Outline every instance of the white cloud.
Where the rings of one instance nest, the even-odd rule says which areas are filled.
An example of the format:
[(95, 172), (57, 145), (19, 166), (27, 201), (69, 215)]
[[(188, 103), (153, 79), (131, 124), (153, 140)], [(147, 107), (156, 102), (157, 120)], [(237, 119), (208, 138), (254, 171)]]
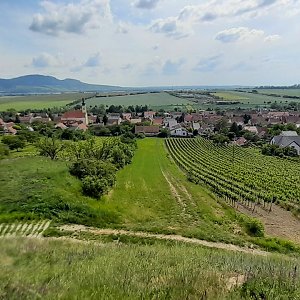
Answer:
[(156, 33), (161, 33), (166, 35), (167, 36), (179, 39), (186, 37), (190, 35), (192, 31), (191, 30), (186, 24), (182, 22), (176, 17), (168, 17), (170, 18), (163, 19), (159, 19), (153, 22), (154, 23), (150, 26), (150, 30)]
[(270, 35), (266, 37), (265, 37), (264, 41), (267, 42), (275, 42), (280, 40), (282, 38), (278, 35)]
[(215, 38), (215, 39), (224, 43), (231, 43), (241, 41), (250, 41), (256, 39), (262, 38), (264, 41), (269, 42), (274, 41), (279, 39), (281, 37), (278, 35), (272, 35), (266, 36), (264, 30), (250, 29), (246, 27), (238, 27), (236, 28), (232, 28), (228, 29), (218, 32)]
[(111, 18), (109, 0), (82, 0), (78, 3), (59, 4), (49, 1), (43, 1), (41, 5), (44, 11), (44, 14), (39, 13), (34, 15), (29, 29), (33, 31), (55, 36), (63, 32), (79, 34), (83, 33), (90, 28), (97, 28), (101, 26), (101, 20)]
[(135, 7), (143, 9), (152, 9), (156, 7), (160, 0), (137, 0), (133, 3)]

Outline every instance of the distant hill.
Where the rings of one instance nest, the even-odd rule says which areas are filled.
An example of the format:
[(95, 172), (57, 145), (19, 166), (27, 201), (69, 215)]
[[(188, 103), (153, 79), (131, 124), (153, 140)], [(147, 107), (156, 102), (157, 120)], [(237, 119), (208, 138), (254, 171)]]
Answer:
[(51, 76), (37, 75), (28, 75), (10, 79), (0, 79), (0, 93), (47, 93), (70, 92), (108, 92), (121, 90), (124, 89), (118, 86), (98, 85), (84, 83), (78, 80), (68, 79), (60, 80), (56, 78)]

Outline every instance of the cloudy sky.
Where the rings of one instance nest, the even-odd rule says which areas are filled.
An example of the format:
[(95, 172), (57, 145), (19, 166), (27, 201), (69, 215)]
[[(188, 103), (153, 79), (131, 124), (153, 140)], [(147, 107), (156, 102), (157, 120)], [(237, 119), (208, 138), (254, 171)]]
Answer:
[(278, 85), (300, 83), (300, 0), (72, 0), (0, 0), (0, 78), (9, 78), (27, 74), (37, 74), (52, 75), (61, 79), (73, 78), (92, 83), (130, 86), (185, 85), (228, 85), (233, 84), (252, 85), (271, 84)]

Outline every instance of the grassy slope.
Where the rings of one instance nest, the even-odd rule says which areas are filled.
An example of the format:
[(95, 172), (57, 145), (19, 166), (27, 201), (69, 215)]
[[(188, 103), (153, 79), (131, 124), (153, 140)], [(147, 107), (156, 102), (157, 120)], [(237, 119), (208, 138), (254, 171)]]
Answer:
[(12, 159), (0, 160), (0, 221), (8, 221), (16, 219), (29, 219), (44, 218), (53, 219), (65, 222), (80, 222), (102, 226), (107, 223), (115, 222), (116, 216), (106, 211), (104, 212), (99, 209), (93, 209), (92, 206), (97, 201), (81, 195), (81, 190), (80, 181), (69, 175), (67, 167), (65, 163), (61, 161), (52, 161), (46, 158), (38, 157), (22, 157)]
[[(215, 299), (299, 299), (300, 288), (299, 273), (293, 268), (300, 267), (299, 260), (279, 256), (259, 257), (238, 253), (203, 248), (190, 245), (157, 242), (153, 244), (124, 244), (108, 243), (99, 245), (74, 243), (70, 242), (32, 239), (0, 239), (0, 261), (2, 269), (0, 273), (0, 299), (7, 299)], [(228, 284), (230, 277), (233, 287), (237, 280), (237, 275), (244, 276), (246, 283), (228, 292)]]
[(88, 94), (76, 93), (65, 93), (67, 94), (47, 95), (42, 95), (20, 96), (6, 96), (0, 97), (0, 111), (4, 111), (8, 109), (22, 110), (29, 109), (39, 109), (64, 106), (72, 101), (80, 99), (85, 96), (88, 96)]
[(151, 138), (138, 141), (138, 148), (132, 164), (117, 173), (117, 182), (115, 188), (100, 201), (95, 200), (81, 195), (80, 182), (69, 174), (66, 163), (62, 161), (52, 161), (46, 158), (38, 157), (22, 157), (4, 160), (0, 161), (0, 220), (4, 221), (25, 218), (48, 218), (63, 222), (73, 222), (102, 227), (119, 227), (157, 232), (175, 233), (212, 240), (242, 243), (246, 235), (234, 211), (228, 208), (224, 208), (199, 186), (193, 184), (187, 181), (184, 175), (168, 156), (163, 140)]
[(132, 106), (139, 105), (147, 105), (151, 107), (157, 107), (173, 105), (180, 105), (182, 104), (187, 105), (191, 103), (190, 101), (172, 96), (167, 93), (160, 93), (149, 94), (135, 95), (121, 96), (107, 97), (103, 97), (95, 98), (87, 100), (87, 105), (90, 106), (98, 105), (102, 104), (107, 105), (121, 105), (125, 106), (134, 105)]
[[(98, 204), (102, 209), (106, 208), (112, 211), (118, 211), (123, 228), (182, 234), (188, 236), (193, 236), (210, 240), (238, 241), (243, 239), (243, 230), (240, 225), (235, 213), (232, 209), (222, 207), (216, 200), (201, 187), (193, 184), (187, 181), (185, 176), (169, 157), (165, 148), (163, 139), (148, 138), (144, 140), (139, 141), (138, 150), (131, 165), (120, 171), (117, 175), (117, 185), (109, 195), (104, 197), (103, 202)], [(172, 186), (172, 189), (163, 174), (162, 170)], [(175, 196), (175, 192), (179, 195), (179, 199)]]

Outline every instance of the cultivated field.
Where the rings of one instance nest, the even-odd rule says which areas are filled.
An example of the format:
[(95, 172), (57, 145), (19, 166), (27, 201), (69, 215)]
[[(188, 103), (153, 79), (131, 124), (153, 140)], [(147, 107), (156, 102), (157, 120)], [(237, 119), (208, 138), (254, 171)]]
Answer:
[(5, 111), (9, 109), (14, 109), (18, 111), (22, 110), (31, 109), (40, 109), (56, 107), (61, 107), (72, 102), (72, 101), (82, 99), (80, 98), (90, 96), (90, 94), (84, 93), (68, 93), (64, 94), (42, 95), (18, 96), (0, 96), (0, 111)]
[(113, 105), (131, 106), (142, 105), (147, 105), (152, 108), (156, 108), (157, 109), (163, 107), (170, 109), (177, 106), (185, 106), (193, 103), (185, 99), (181, 99), (170, 95), (167, 93), (162, 92), (160, 93), (153, 93), (137, 95), (118, 96), (108, 97), (100, 97), (94, 98), (87, 100), (87, 106), (91, 106), (103, 104), (108, 106)]
[(265, 106), (270, 106), (271, 103), (277, 102), (278, 104), (295, 101), (300, 101), (299, 99), (283, 98), (274, 96), (270, 96), (259, 94), (262, 93), (275, 94), (280, 95), (284, 95), (299, 96), (300, 93), (300, 89), (290, 90), (276, 90), (278, 89), (270, 90), (262, 90), (258, 89), (258, 94), (245, 92), (229, 91), (218, 91), (214, 92), (214, 95), (221, 97), (225, 100), (232, 101), (237, 101), (241, 102), (240, 104), (232, 105), (232, 107), (242, 107)]
[[(237, 146), (220, 146), (213, 144), (211, 141), (201, 138), (195, 139), (168, 139), (166, 143), (171, 155), (181, 168), (187, 172), (191, 181), (198, 182), (209, 186), (211, 190), (221, 197), (234, 204), (239, 203), (250, 208), (251, 210), (255, 210), (255, 206), (260, 206), (271, 211), (273, 203), (278, 203), (283, 206), (295, 210), (295, 213), (299, 213), (300, 189), (300, 170), (299, 161), (293, 161), (285, 160), (273, 157), (264, 156), (254, 149), (244, 149)], [(299, 231), (300, 227), (295, 226)], [(298, 243), (300, 241), (296, 236)]]

